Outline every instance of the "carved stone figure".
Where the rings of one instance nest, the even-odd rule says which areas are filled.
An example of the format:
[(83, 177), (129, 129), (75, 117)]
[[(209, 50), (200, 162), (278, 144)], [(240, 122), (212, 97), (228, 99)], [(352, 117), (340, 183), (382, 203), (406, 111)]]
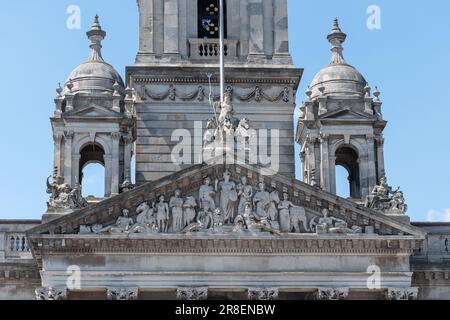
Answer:
[(241, 215), (239, 215), (235, 218), (233, 232), (236, 233), (243, 233), (246, 229), (246, 223), (244, 217)]
[(154, 205), (154, 209), (156, 213), (156, 219), (159, 233), (166, 233), (168, 232), (169, 222), (169, 205), (165, 202), (165, 198), (162, 194), (159, 198), (159, 202)]
[(184, 202), (183, 206), (184, 210), (183, 217), (183, 228), (184, 228), (194, 222), (196, 217), (196, 213), (195, 208), (197, 207), (197, 203), (194, 197), (187, 197)]
[(203, 139), (204, 148), (212, 148), (215, 141), (216, 132), (217, 128), (215, 120), (212, 118), (210, 119), (208, 119), (207, 123), (206, 128)]
[(259, 190), (256, 193), (253, 199), (253, 204), (256, 209), (255, 216), (257, 220), (268, 219), (269, 217), (269, 210), (271, 202), (271, 197), (270, 192), (266, 191), (266, 187), (264, 182), (260, 182), (258, 186), (259, 186)]
[(390, 202), (390, 210), (401, 213), (406, 214), (408, 207), (405, 200), (403, 192), (402, 192), (399, 187), (393, 194), (392, 198)]
[(170, 198), (169, 206), (171, 210), (172, 216), (172, 231), (175, 232), (180, 232), (183, 228), (183, 206), (184, 202), (182, 198), (181, 197), (181, 192), (180, 190), (176, 190), (174, 196)]
[(237, 188), (238, 192), (239, 202), (238, 208), (238, 212), (239, 216), (244, 214), (246, 205), (248, 204), (252, 207), (253, 188), (252, 186), (248, 184), (248, 178), (245, 176), (241, 176), (241, 181)]
[(380, 180), (380, 184), (375, 186), (373, 190), (370, 195), (366, 198), (365, 207), (377, 210), (383, 210), (388, 209), (390, 202), (390, 196), (392, 192), (392, 188), (387, 184), (387, 178), (383, 176)]
[(131, 182), (130, 180), (126, 179), (122, 184), (120, 188), (121, 192), (123, 193), (128, 192), (134, 189), (135, 187)]
[(50, 181), (50, 177), (47, 178), (47, 193), (50, 194), (50, 198), (48, 202), (48, 208), (55, 210), (74, 210), (84, 208), (88, 206), (87, 201), (82, 197), (80, 188), (79, 184), (76, 188), (72, 189), (70, 185), (62, 183), (63, 179), (55, 174), (51, 183)]
[(312, 220), (311, 223), (317, 234), (327, 234), (331, 233), (340, 234), (344, 234), (361, 233), (363, 228), (355, 226), (350, 229), (347, 224), (344, 220), (329, 216), (329, 209), (323, 209), (322, 212), (323, 216), (319, 219), (318, 223), (315, 223), (315, 219)]
[(250, 126), (249, 119), (247, 118), (243, 118), (239, 123), (239, 124), (235, 132), (236, 136), (236, 139), (238, 143), (238, 147), (242, 147), (246, 150), (250, 150), (250, 140), (251, 136), (250, 131)]
[(201, 186), (199, 190), (200, 208), (206, 213), (214, 211), (216, 209), (215, 198), (216, 193), (213, 186), (209, 185), (211, 184), (211, 180), (208, 176), (204, 180), (204, 184)]
[(138, 215), (136, 219), (136, 224), (131, 228), (130, 233), (158, 233), (158, 228), (156, 222), (155, 213), (153, 208), (149, 206), (147, 202), (144, 202), (135, 210)]
[(280, 231), (283, 233), (287, 233), (291, 232), (293, 227), (291, 223), (291, 209), (295, 207), (294, 206), (289, 200), (289, 196), (287, 193), (283, 193), (283, 199), (280, 203), (278, 207), (279, 211)]
[(224, 224), (232, 223), (234, 218), (235, 207), (235, 203), (238, 197), (236, 189), (236, 186), (234, 182), (230, 180), (232, 174), (228, 170), (223, 173), (223, 181), (220, 182), (216, 181), (216, 191), (220, 191), (220, 207), (224, 215), (223, 220)]
[(224, 218), (222, 213), (221, 209), (218, 208), (214, 211), (212, 219), (213, 224), (211, 230), (212, 232), (217, 233), (222, 233), (223, 231)]
[(228, 93), (224, 95), (224, 101), (221, 103), (219, 103), (220, 108), (220, 112), (218, 120), (219, 120), (219, 124), (222, 125), (224, 124), (227, 118), (232, 120), (234, 113), (233, 106), (231, 103), (231, 94)]
[(280, 202), (279, 194), (276, 190), (271, 193), (270, 194), (270, 202), (268, 210), (268, 220), (273, 228), (277, 230), (280, 230), (279, 219), (278, 205)]
[(129, 217), (129, 210), (125, 209), (122, 212), (122, 216), (119, 216), (115, 224), (110, 226), (108, 226), (98, 231), (100, 232), (97, 233), (121, 234), (119, 233), (129, 233), (134, 224), (134, 223), (133, 219)]

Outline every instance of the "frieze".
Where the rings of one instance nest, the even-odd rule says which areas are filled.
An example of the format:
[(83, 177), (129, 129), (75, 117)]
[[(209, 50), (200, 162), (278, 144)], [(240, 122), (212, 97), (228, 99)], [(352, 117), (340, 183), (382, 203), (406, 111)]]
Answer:
[[(223, 236), (216, 236), (212, 238), (198, 235), (193, 235), (189, 237), (178, 235), (157, 236), (121, 235), (108, 236), (104, 235), (95, 236), (79, 235), (65, 236), (61, 239), (54, 236), (44, 235), (30, 239), (35, 246), (44, 251), (54, 253), (89, 253), (93, 254), (104, 253), (117, 253), (121, 252), (162, 254), (167, 253), (184, 253), (207, 254), (216, 253), (237, 255), (260, 254), (274, 254), (278, 255), (324, 253), (333, 254), (398, 254), (411, 255), (420, 243), (414, 239), (406, 240), (402, 249), (400, 245), (400, 239), (394, 237), (387, 239), (367, 238), (363, 240), (350, 236), (345, 239), (337, 239), (326, 237), (317, 237), (312, 235), (284, 236), (280, 238), (276, 237), (256, 238), (252, 237), (240, 238), (235, 238)], [(370, 242), (369, 246), (365, 245)]]
[[(169, 100), (174, 101), (178, 99), (182, 101), (205, 101), (205, 87), (201, 85), (191, 92), (187, 93), (182, 93), (174, 84), (170, 84), (166, 90), (158, 92), (153, 92), (144, 85), (140, 87), (137, 91), (142, 101), (145, 101), (149, 98), (156, 101)], [(246, 93), (242, 94), (237, 93), (232, 86), (228, 86), (227, 91), (232, 97), (245, 102), (251, 101), (262, 102), (262, 101), (277, 102), (281, 101), (286, 103), (290, 103), (290, 90), (287, 86), (283, 88), (278, 95), (270, 96), (263, 88), (258, 86)], [(217, 100), (220, 96), (213, 93), (213, 100)]]

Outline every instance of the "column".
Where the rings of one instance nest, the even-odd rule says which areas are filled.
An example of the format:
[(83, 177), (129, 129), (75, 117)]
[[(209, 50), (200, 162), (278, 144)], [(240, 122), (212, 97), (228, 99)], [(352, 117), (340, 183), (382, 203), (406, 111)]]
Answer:
[(107, 291), (107, 298), (108, 300), (119, 301), (128, 301), (137, 300), (138, 298), (138, 288), (108, 288)]
[(263, 39), (264, 51), (267, 56), (273, 56), (274, 52), (274, 7), (273, 0), (263, 0), (263, 10), (264, 28)]
[(78, 184), (81, 182), (80, 171), (80, 163), (81, 155), (79, 154), (73, 154), (72, 157), (72, 181), (72, 187), (76, 187), (76, 184)]
[(368, 169), (369, 173), (368, 176), (369, 192), (374, 188), (377, 183), (376, 161), (375, 154), (375, 140), (373, 135), (371, 135), (366, 137), (367, 146), (368, 150)]
[(62, 167), (61, 158), (61, 147), (64, 134), (60, 132), (58, 132), (54, 134), (54, 165), (57, 169), (57, 175), (62, 177), (64, 168)]
[(330, 176), (330, 181), (329, 179), (330, 187), (330, 191), (332, 194), (336, 194), (336, 157), (331, 155), (329, 158)]
[(243, 58), (244, 57), (248, 56), (249, 52), (250, 29), (250, 25), (248, 8), (249, 6), (247, 2), (245, 1), (240, 1), (240, 17), (241, 33), (240, 37), (241, 41), (240, 50), (241, 50), (240, 54)]
[(175, 55), (179, 55), (179, 46), (178, 9), (178, 0), (164, 0), (164, 54)]
[(329, 192), (331, 191), (330, 185), (330, 181), (329, 176), (330, 178), (329, 156), (329, 136), (325, 134), (321, 134), (320, 138), (321, 148), (321, 175), (320, 180), (322, 189)]
[(111, 196), (112, 190), (112, 158), (111, 154), (106, 154), (104, 155), (105, 169), (105, 196), (107, 197)]
[(378, 136), (376, 140), (377, 152), (377, 171), (378, 169), (377, 176), (377, 183), (378, 183), (380, 178), (386, 175), (384, 163), (384, 139), (382, 136)]
[(121, 135), (119, 132), (115, 132), (111, 133), (112, 144), (111, 165), (111, 191), (112, 195), (114, 195), (119, 194), (119, 174), (120, 176), (119, 167), (119, 147)]
[(164, 52), (164, 26), (165, 22), (164, 9), (164, 0), (154, 0), (154, 12), (153, 29), (154, 27), (153, 34), (153, 39), (154, 51), (156, 55), (161, 56)]
[(139, 24), (140, 28), (139, 37), (139, 54), (154, 54), (154, 27), (153, 29), (154, 19), (153, 0), (139, 0), (137, 1), (139, 12)]
[(316, 165), (315, 150), (315, 146), (316, 138), (309, 138), (307, 139), (308, 147), (308, 161), (309, 165), (308, 167), (309, 175), (309, 179), (308, 183), (311, 185), (315, 185), (317, 182), (317, 175), (316, 177), (317, 171)]
[(72, 182), (73, 184), (72, 177), (72, 144), (74, 136), (74, 132), (72, 131), (68, 131), (64, 132), (65, 141), (64, 146), (64, 183), (68, 184), (73, 187)]
[(248, 3), (249, 21), (250, 35), (249, 52), (249, 56), (264, 56), (264, 29), (263, 6), (263, 0), (249, 0)]
[(290, 57), (289, 49), (288, 26), (288, 15), (287, 0), (275, 0), (274, 3), (274, 54), (274, 58), (280, 57), (283, 58)]
[(129, 132), (129, 134), (123, 136), (124, 144), (124, 179), (130, 181), (131, 183), (131, 167), (132, 147), (132, 136)]

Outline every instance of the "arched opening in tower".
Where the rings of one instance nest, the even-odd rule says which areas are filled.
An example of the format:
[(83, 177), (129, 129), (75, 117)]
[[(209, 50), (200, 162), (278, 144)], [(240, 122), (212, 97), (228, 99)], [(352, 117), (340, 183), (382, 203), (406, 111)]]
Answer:
[[(335, 161), (336, 169), (336, 186), (337, 194), (344, 197), (350, 197), (354, 199), (361, 199), (360, 171), (359, 164), (359, 157), (357, 152), (352, 148), (348, 146), (339, 148), (336, 152), (336, 163)], [(345, 176), (345, 172), (347, 173), (347, 181), (342, 181)], [(349, 191), (344, 191), (344, 185), (347, 185), (347, 190)], [(345, 171), (342, 171), (343, 168)]]
[(89, 144), (81, 149), (80, 153), (79, 176), (79, 182), (82, 188), (82, 193), (83, 197), (92, 196), (96, 198), (101, 198), (105, 197), (105, 161), (104, 157), (105, 153), (102, 147), (97, 144)]

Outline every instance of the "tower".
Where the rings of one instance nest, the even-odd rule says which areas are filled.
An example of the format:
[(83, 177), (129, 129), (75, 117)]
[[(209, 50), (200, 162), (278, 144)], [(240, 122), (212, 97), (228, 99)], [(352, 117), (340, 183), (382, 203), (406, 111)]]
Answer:
[(382, 116), (381, 109), (380, 92), (376, 89), (371, 97), (371, 89), (362, 75), (352, 66), (347, 63), (344, 58), (342, 45), (345, 41), (347, 36), (342, 32), (336, 18), (331, 32), (327, 38), (332, 47), (332, 59), (330, 64), (324, 68), (316, 75), (307, 91), (307, 100), (301, 107), (297, 136), (297, 141), (301, 146), (301, 159), (303, 171), (303, 181), (309, 184), (316, 185), (329, 192), (336, 194), (336, 166), (343, 166), (349, 173), (350, 194), (351, 198), (358, 199), (364, 198), (370, 193), (381, 177), (385, 175), (383, 148), (383, 131), (387, 123)]
[(119, 193), (121, 184), (130, 180), (131, 171), (130, 167), (135, 137), (135, 122), (132, 112), (132, 91), (124, 89), (124, 83), (118, 72), (103, 59), (101, 51), (103, 41), (106, 36), (106, 32), (102, 30), (97, 15), (91, 29), (86, 33), (90, 43), (91, 52), (88, 59), (72, 71), (64, 85), (57, 88), (57, 96), (55, 100), (56, 109), (54, 115), (51, 119), (55, 148), (54, 155), (55, 177), (72, 188), (76, 188), (83, 183), (82, 169), (91, 162), (101, 164), (105, 169), (105, 197), (111, 196)]
[[(138, 139), (136, 145), (136, 179), (138, 184), (156, 180), (176, 172), (195, 163), (199, 157), (199, 150), (193, 147), (191, 157), (183, 163), (173, 163), (172, 153), (179, 140), (174, 134), (177, 128), (193, 138), (182, 143), (201, 146), (202, 132), (205, 128), (208, 119), (214, 116), (208, 101), (210, 93), (214, 100), (219, 96), (219, 34), (218, 0), (139, 0), (140, 30), (139, 49), (135, 64), (127, 68), (127, 81), (137, 94), (138, 98), (136, 105)], [(269, 152), (281, 159), (278, 172), (291, 177), (295, 174), (294, 138), (293, 117), (296, 93), (303, 71), (295, 68), (289, 52), (288, 35), (287, 0), (229, 0), (224, 2), (225, 10), (225, 89), (231, 96), (237, 118), (247, 117), (254, 129), (267, 129), (269, 133), (279, 129), (280, 144)]]

